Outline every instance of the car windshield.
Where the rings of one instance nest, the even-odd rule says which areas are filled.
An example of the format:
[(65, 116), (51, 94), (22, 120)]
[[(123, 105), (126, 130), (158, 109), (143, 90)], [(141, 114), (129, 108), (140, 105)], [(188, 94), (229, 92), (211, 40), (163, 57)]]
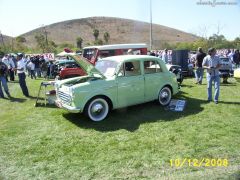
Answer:
[(84, 49), (83, 52), (83, 57), (89, 60), (91, 60), (91, 58), (96, 56), (97, 50), (97, 49), (90, 48), (88, 49)]
[(103, 74), (104, 76), (109, 77), (113, 76), (119, 63), (115, 61), (109, 60), (99, 60), (96, 64), (95, 68)]
[(229, 58), (221, 58), (222, 62), (229, 62)]

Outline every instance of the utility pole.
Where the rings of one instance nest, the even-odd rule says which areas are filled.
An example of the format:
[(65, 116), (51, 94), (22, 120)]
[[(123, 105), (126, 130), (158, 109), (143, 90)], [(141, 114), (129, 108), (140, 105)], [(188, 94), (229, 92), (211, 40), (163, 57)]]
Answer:
[(13, 51), (14, 41), (13, 43), (14, 39), (15, 38), (12, 38), (11, 49), (13, 53)]
[(44, 24), (41, 25), (42, 29), (42, 33), (45, 35), (45, 39), (46, 49), (48, 52), (48, 37), (47, 36), (48, 32), (46, 30), (46, 26), (45, 28)]
[(44, 31), (46, 42), (47, 48), (48, 46), (48, 37), (47, 36), (48, 32), (46, 31), (46, 27), (44, 25)]
[(47, 36), (48, 32), (46, 31), (46, 27), (44, 25), (43, 29), (44, 27), (44, 31), (46, 43), (46, 51), (49, 52), (48, 43), (48, 37)]
[(152, 50), (152, 0), (150, 0), (150, 50)]

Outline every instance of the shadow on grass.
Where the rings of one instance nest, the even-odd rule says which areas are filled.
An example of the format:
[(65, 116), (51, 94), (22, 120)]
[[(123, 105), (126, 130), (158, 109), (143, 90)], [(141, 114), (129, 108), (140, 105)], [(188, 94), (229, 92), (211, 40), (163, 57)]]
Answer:
[(48, 108), (56, 108), (58, 107), (54, 104), (50, 104), (48, 102), (45, 106), (45, 103), (35, 103), (35, 107), (39, 107)]
[(189, 87), (190, 88), (195, 86), (192, 85), (187, 85), (189, 84), (185, 85), (187, 84), (181, 84), (180, 87)]
[[(108, 118), (103, 121), (99, 122), (92, 122), (86, 117), (82, 114), (78, 114), (70, 113), (63, 114), (64, 118), (65, 118), (77, 126), (83, 128), (95, 129), (95, 130), (103, 132), (115, 131), (117, 130), (124, 129), (132, 132), (137, 130), (141, 124), (162, 121), (173, 121), (187, 116), (192, 115), (199, 113), (205, 109), (201, 105), (206, 103), (206, 101), (198, 99), (188, 98), (186, 99), (187, 103), (184, 112), (175, 112), (168, 110), (160, 105), (156, 102), (151, 102), (120, 109), (114, 110), (109, 112)], [(184, 96), (180, 96), (182, 100), (185, 99)], [(178, 97), (173, 97), (176, 98)]]
[(20, 82), (17, 80), (13, 81), (8, 81), (8, 83), (12, 83), (15, 84), (16, 82), (16, 84)]
[(22, 103), (26, 101), (28, 99), (19, 98), (11, 97), (10, 100), (11, 102), (15, 102)]
[(236, 83), (233, 83), (228, 82), (224, 83), (220, 83), (220, 86), (236, 86)]
[(236, 105), (240, 105), (240, 102), (233, 102), (221, 101), (217, 101), (222, 104)]

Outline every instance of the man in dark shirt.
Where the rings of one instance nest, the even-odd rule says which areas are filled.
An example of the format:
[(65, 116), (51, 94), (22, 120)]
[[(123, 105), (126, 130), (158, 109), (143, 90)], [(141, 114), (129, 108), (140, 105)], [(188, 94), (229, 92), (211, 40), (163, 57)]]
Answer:
[(195, 64), (196, 70), (195, 72), (196, 84), (202, 84), (203, 75), (203, 71), (204, 71), (202, 67), (202, 63), (205, 56), (206, 56), (206, 52), (205, 54), (200, 46), (198, 49), (198, 52), (196, 56), (196, 60)]
[(10, 99), (12, 97), (10, 96), (8, 87), (6, 78), (6, 74), (8, 70), (8, 68), (6, 64), (0, 61), (0, 98), (4, 98), (4, 95), (2, 89), (2, 85), (3, 87), (5, 92)]
[(233, 63), (235, 64), (236, 68), (238, 68), (240, 63), (240, 56), (238, 48), (237, 51), (236, 49), (233, 55)]

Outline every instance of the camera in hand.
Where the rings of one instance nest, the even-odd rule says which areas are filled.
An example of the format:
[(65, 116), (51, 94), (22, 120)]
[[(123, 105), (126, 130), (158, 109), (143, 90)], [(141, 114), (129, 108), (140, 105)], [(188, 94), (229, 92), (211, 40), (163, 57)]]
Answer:
[(212, 66), (209, 68), (214, 69), (214, 67)]

